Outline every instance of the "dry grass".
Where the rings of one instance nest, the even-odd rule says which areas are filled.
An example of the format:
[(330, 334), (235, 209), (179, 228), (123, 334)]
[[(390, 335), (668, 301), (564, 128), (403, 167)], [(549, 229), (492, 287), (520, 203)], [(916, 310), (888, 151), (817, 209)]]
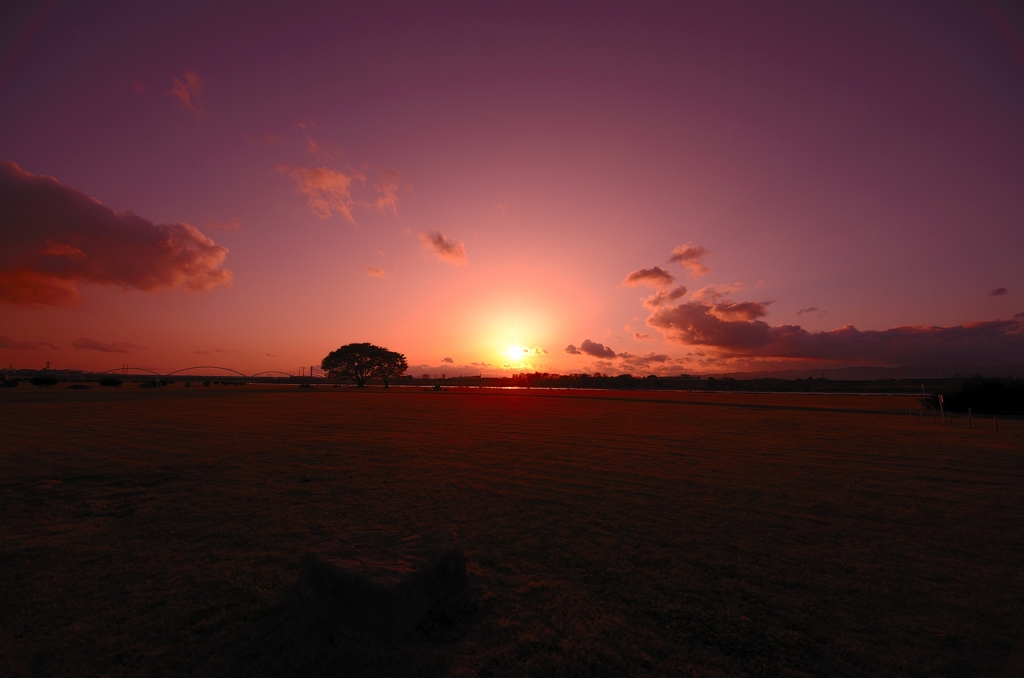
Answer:
[[(907, 398), (638, 393), (381, 390), (177, 386), (164, 389), (22, 389), (0, 392), (0, 674), (5, 675), (792, 675), (987, 675), (1016, 669), (1024, 620), (1024, 429), (1019, 421), (969, 430), (906, 416)], [(325, 633), (291, 598), (303, 549), (341, 529), (384, 528), (410, 533), (438, 525), (454, 525), (463, 538), (474, 589), (437, 607), (401, 647), (365, 647)]]

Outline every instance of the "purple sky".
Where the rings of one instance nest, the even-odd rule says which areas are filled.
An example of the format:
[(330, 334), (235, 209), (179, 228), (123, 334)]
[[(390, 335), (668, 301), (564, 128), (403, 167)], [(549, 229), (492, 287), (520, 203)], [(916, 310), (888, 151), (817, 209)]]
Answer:
[(919, 362), (1024, 364), (1024, 24), (1024, 14), (1007, 2), (985, 2), (563, 4), (446, 3), (444, 9), (396, 4), (262, 4), (36, 3), (0, 13), (0, 163), (0, 209), (0, 360), (4, 365), (114, 368), (125, 362), (165, 370), (199, 364), (296, 371), (350, 341), (371, 341), (406, 353), (417, 374), (523, 371), (674, 373)]

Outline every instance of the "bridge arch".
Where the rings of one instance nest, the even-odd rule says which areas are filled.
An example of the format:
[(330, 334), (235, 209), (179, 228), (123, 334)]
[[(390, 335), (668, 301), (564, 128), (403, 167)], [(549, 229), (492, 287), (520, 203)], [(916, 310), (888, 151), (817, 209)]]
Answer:
[(200, 369), (216, 369), (230, 372), (244, 378), (249, 378), (245, 374), (233, 369), (219, 366), (201, 365), (199, 366), (195, 366), (179, 369), (168, 373), (163, 376), (171, 376), (191, 370)]
[(147, 373), (156, 376), (162, 376), (159, 372), (154, 371), (147, 368), (137, 367), (120, 367), (101, 372), (98, 374), (112, 374), (116, 373), (123, 374), (134, 371)]

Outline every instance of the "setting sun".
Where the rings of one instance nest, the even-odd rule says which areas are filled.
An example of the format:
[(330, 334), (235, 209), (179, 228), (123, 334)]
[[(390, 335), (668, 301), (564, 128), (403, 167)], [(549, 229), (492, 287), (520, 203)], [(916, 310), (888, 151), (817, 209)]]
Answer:
[(506, 354), (511, 361), (519, 362), (525, 359), (529, 354), (529, 349), (521, 347), (516, 345), (512, 345), (507, 349)]

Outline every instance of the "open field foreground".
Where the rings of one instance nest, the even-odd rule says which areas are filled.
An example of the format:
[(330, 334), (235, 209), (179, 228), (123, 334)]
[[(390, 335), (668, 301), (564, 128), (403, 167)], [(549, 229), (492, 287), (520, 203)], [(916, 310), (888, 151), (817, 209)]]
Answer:
[[(0, 675), (357, 675), (362, 676), (717, 675), (1019, 675), (1024, 666), (1024, 422), (976, 421), (972, 430), (907, 415), (913, 398), (560, 391), (445, 391), (263, 387), (174, 387), (159, 389), (10, 389), (0, 393)], [(439, 525), (454, 527), (462, 537), (474, 588), (439, 605), (400, 648), (363, 646), (324, 632), (292, 598), (303, 550), (341, 530), (384, 528), (410, 534)]]

